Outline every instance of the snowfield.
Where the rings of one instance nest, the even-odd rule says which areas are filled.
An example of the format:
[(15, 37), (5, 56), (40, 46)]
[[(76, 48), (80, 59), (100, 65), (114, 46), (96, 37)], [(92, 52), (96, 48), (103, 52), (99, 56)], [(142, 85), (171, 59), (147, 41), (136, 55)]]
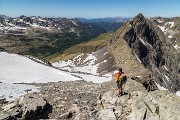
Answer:
[[(91, 81), (95, 83), (100, 83), (104, 82), (109, 81), (113, 78), (111, 74), (107, 74), (100, 76), (98, 75), (97, 71), (99, 63), (96, 64), (96, 57), (90, 53), (87, 57), (83, 62), (83, 66), (76, 66), (74, 62), (75, 61), (77, 64), (78, 60), (80, 65), (81, 57), (81, 55), (77, 56), (73, 61), (60, 61), (56, 63), (53, 64), (54, 67), (61, 68), (61, 70), (52, 67), (46, 66), (41, 61), (37, 60), (39, 62), (36, 62), (27, 57), (15, 54), (12, 54), (4, 52), (0, 52), (0, 99), (13, 100), (14, 100), (20, 96), (28, 92), (26, 91), (34, 92), (38, 92), (37, 88), (34, 86), (23, 84), (12, 84), (15, 83), (34, 83), (32, 82), (39, 83), (53, 82), (64, 81), (69, 81), (82, 80)], [(63, 70), (67, 70), (66, 72), (62, 71)], [(106, 63), (106, 60), (102, 61)]]
[(4, 52), (0, 52), (0, 82), (7, 83), (30, 83), (34, 82), (39, 83), (53, 82), (62, 81), (68, 81), (79, 80), (79, 78), (75, 77), (70, 74), (64, 72), (42, 64), (34, 62), (34, 61), (26, 57), (21, 56), (16, 54), (11, 54)]

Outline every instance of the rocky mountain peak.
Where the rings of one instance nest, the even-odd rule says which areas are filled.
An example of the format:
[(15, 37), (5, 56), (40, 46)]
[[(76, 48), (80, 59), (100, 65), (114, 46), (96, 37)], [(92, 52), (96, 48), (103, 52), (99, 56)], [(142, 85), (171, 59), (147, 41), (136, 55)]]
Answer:
[(141, 21), (145, 20), (145, 18), (143, 14), (141, 13), (139, 13), (134, 19), (133, 21), (140, 21), (141, 19)]
[[(179, 58), (179, 53), (178, 51), (174, 49), (173, 45), (166, 36), (159, 26), (149, 19), (144, 17), (142, 14), (138, 14), (131, 22), (131, 26), (124, 36), (124, 38), (132, 50), (134, 54), (141, 63), (152, 71), (152, 75), (155, 79), (157, 85), (163, 86), (173, 92), (179, 90), (178, 75), (178, 67), (177, 69)], [(173, 63), (171, 62), (174, 61)]]

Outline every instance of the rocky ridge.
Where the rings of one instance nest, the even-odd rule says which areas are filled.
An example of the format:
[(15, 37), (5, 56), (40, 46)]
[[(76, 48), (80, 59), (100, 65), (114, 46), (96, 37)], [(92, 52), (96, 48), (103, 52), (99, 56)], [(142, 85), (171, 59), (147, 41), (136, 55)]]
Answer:
[(132, 52), (139, 62), (141, 63), (152, 72), (152, 76), (153, 76), (157, 85), (163, 86), (168, 89), (172, 92), (175, 92), (179, 90), (179, 72), (178, 74), (179, 68), (179, 60), (180, 62), (179, 53), (179, 48), (176, 49), (170, 40), (156, 24), (149, 19), (144, 17), (142, 14), (140, 14), (137, 16), (131, 21), (127, 23), (122, 27), (126, 28), (124, 27), (128, 28), (125, 30), (124, 36), (120, 35), (118, 35), (124, 37), (121, 39), (126, 40), (126, 41), (128, 45), (132, 50)]

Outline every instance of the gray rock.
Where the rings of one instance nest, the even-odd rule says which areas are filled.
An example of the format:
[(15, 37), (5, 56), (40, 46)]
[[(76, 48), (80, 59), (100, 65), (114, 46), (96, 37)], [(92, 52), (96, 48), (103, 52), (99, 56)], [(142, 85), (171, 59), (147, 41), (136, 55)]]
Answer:
[(46, 102), (42, 97), (37, 94), (29, 93), (31, 94), (27, 94), (23, 96), (18, 100), (11, 103), (5, 105), (1, 107), (2, 109), (2, 111), (1, 112), (5, 114), (0, 115), (2, 119), (3, 117), (4, 119), (9, 117), (10, 118), (16, 119), (17, 118), (21, 118), (22, 116), (22, 119), (37, 119), (39, 115), (42, 116), (39, 114), (41, 114), (47, 103)]
[(18, 104), (17, 102), (12, 102), (14, 103), (11, 103), (5, 106), (1, 107), (3, 110), (4, 111), (8, 111), (13, 108), (19, 105)]
[(6, 120), (10, 119), (10, 115), (8, 114), (3, 114), (5, 115), (0, 115), (0, 120)]
[(102, 120), (116, 120), (116, 115), (115, 117), (114, 113), (112, 109), (103, 109), (105, 110), (101, 110), (99, 113), (99, 119)]

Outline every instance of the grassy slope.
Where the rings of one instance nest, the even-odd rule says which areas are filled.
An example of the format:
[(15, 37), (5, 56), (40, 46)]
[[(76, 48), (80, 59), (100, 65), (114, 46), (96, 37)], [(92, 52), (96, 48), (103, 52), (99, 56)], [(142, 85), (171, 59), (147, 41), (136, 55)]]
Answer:
[(91, 40), (87, 42), (81, 43), (77, 45), (71, 47), (66, 50), (61, 54), (62, 53), (57, 53), (47, 57), (45, 58), (51, 62), (55, 62), (61, 60), (65, 60), (66, 62), (66, 60), (74, 58), (76, 56), (81, 53), (90, 53), (94, 52), (99, 49), (102, 48), (102, 47), (107, 45), (109, 40), (110, 40), (113, 34), (114, 33), (104, 33), (102, 34), (96, 38)]

